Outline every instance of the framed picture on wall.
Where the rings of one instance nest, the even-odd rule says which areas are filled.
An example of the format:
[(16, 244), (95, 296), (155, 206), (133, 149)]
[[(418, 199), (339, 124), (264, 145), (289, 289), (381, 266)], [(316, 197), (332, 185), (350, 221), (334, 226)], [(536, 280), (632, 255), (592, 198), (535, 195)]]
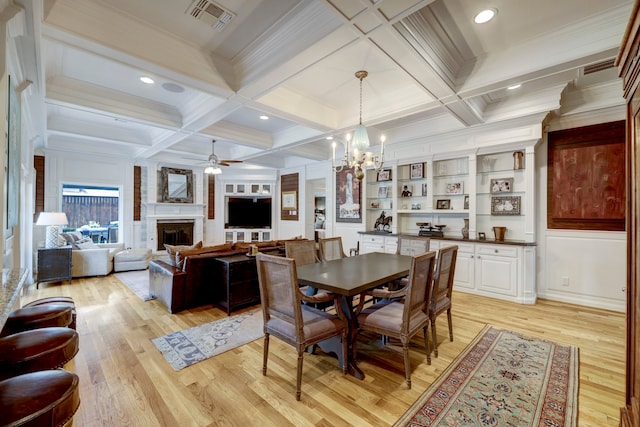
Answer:
[(424, 165), (425, 164), (421, 163), (410, 164), (410, 179), (420, 179), (424, 178)]
[(345, 169), (336, 173), (336, 222), (362, 223), (361, 198), (362, 191), (361, 186), (361, 181), (356, 178), (352, 169)]

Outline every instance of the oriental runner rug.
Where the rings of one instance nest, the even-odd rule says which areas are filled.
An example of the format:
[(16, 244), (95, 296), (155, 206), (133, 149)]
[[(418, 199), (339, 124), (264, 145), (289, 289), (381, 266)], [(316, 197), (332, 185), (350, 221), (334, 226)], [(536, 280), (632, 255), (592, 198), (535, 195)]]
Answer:
[(262, 311), (258, 309), (251, 312), (235, 315), (166, 335), (162, 337), (151, 339), (154, 344), (173, 368), (177, 371), (193, 364), (235, 348), (260, 338), (264, 336)]
[(488, 325), (481, 332), (396, 423), (395, 426), (538, 426), (575, 426), (577, 422), (578, 399), (578, 348), (522, 335), (516, 332), (497, 329)]

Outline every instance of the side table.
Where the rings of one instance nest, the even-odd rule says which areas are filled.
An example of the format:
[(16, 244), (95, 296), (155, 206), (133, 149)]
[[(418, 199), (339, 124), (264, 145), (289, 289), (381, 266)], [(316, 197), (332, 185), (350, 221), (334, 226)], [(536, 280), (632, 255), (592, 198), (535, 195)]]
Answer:
[(55, 248), (42, 248), (38, 249), (37, 258), (37, 277), (36, 288), (38, 288), (40, 282), (67, 280), (71, 283), (72, 279), (72, 246), (63, 246)]
[(213, 303), (226, 311), (228, 316), (237, 307), (245, 305), (256, 304), (260, 302), (260, 295), (256, 264), (255, 258), (240, 254), (217, 258), (217, 262), (220, 269), (218, 277), (222, 277), (222, 283), (214, 290), (214, 299)]

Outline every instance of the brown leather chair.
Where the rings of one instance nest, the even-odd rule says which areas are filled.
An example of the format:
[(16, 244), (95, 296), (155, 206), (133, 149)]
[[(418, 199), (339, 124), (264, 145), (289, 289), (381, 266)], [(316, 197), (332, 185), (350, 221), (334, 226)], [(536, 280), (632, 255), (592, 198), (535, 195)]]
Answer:
[[(268, 358), (269, 338), (273, 335), (297, 349), (298, 355), (296, 391), (296, 400), (300, 400), (303, 358), (306, 348), (330, 338), (338, 336), (342, 338), (342, 352), (343, 360), (347, 361), (347, 323), (339, 307), (338, 296), (330, 293), (323, 293), (310, 297), (303, 294), (299, 288), (295, 263), (293, 259), (259, 253), (256, 257), (262, 309), (264, 318), (264, 334), (263, 375), (266, 375)], [(337, 309), (338, 315), (331, 314), (314, 308), (309, 304), (331, 301), (332, 299)], [(347, 364), (344, 362), (343, 373), (347, 374)], [(302, 302), (311, 303), (306, 305)]]
[(319, 241), (320, 257), (321, 261), (325, 262), (346, 257), (343, 249), (342, 240), (340, 236), (334, 237), (320, 239)]
[(411, 370), (409, 354), (409, 345), (411, 338), (422, 330), (424, 335), (424, 339), (427, 363), (431, 363), (427, 330), (429, 323), (428, 308), (431, 297), (432, 283), (436, 252), (427, 252), (412, 257), (407, 287), (403, 289), (405, 296), (403, 301), (394, 300), (394, 292), (389, 292), (385, 299), (363, 310), (364, 298), (360, 298), (360, 303), (357, 309), (359, 329), (380, 334), (384, 337), (399, 339), (403, 347), (405, 375), (408, 388), (411, 389)]
[(453, 341), (452, 317), (451, 312), (452, 301), (451, 301), (458, 247), (459, 246), (456, 245), (443, 248), (438, 251), (438, 255), (433, 283), (433, 295), (431, 303), (429, 307), (429, 314), (431, 325), (435, 357), (438, 357), (436, 323), (436, 319), (438, 315), (446, 311), (447, 315), (450, 341)]
[(50, 370), (25, 374), (13, 377), (0, 382), (0, 415), (4, 425), (38, 427), (44, 426), (51, 427), (63, 427), (72, 419), (80, 404), (79, 379), (77, 375), (63, 370)]
[(0, 333), (0, 337), (2, 337), (24, 331), (41, 328), (52, 327), (68, 327), (73, 322), (73, 310), (69, 305), (47, 304), (17, 309), (10, 313)]
[(37, 329), (21, 332), (0, 338), (0, 381), (14, 376), (31, 372), (61, 368), (76, 355), (79, 349), (79, 337), (76, 331), (67, 327), (50, 327)]

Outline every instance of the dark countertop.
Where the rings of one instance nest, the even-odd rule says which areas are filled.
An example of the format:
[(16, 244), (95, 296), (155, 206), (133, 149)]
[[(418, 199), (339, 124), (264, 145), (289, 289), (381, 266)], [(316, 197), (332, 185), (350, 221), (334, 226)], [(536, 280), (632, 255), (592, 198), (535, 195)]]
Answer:
[(27, 276), (27, 269), (3, 269), (2, 274), (2, 286), (0, 289), (0, 329), (3, 327), (9, 315), (14, 308), (15, 303), (18, 299), (23, 285)]
[[(441, 237), (423, 236), (435, 240), (440, 240), (460, 242), (478, 243), (491, 244), (497, 244), (521, 246), (537, 246), (536, 242), (527, 242), (520, 240), (512, 240), (506, 239), (503, 241), (497, 241), (493, 239), (487, 239), (483, 240), (475, 239), (464, 239), (461, 237), (449, 237), (445, 236)], [(358, 234), (373, 235), (384, 236), (388, 236), (395, 237), (403, 235), (414, 237), (416, 236), (412, 234), (397, 233), (393, 233), (378, 231), (358, 231)]]

